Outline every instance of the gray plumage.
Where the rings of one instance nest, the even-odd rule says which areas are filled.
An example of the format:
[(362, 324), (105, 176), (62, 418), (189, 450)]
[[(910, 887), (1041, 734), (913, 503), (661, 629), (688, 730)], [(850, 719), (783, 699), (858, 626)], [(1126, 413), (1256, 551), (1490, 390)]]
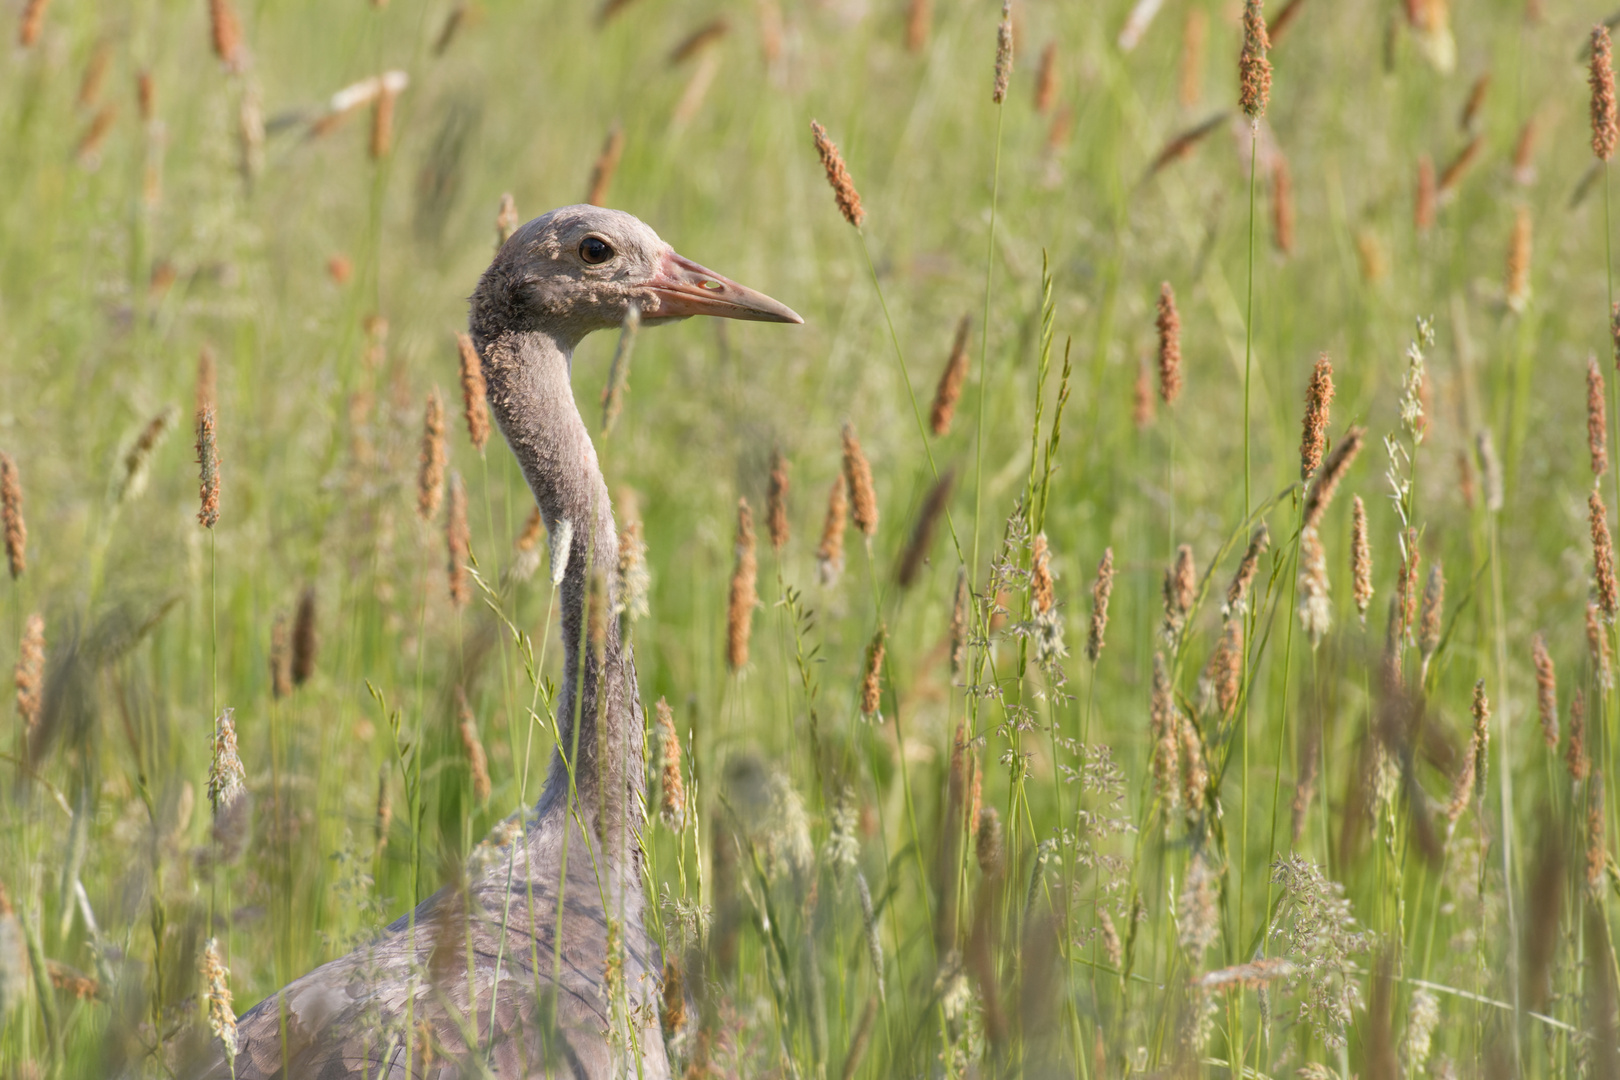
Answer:
[[(569, 770), (554, 753), (544, 791), (527, 819), (508, 823), (511, 842), (473, 861), (462, 884), (445, 887), (385, 929), (374, 941), (300, 978), (245, 1013), (238, 1022), (237, 1080), (369, 1078), (439, 1080), (465, 1076), (606, 1078), (631, 1076), (659, 1080), (670, 1075), (656, 1009), (662, 963), (645, 927), (639, 826), (645, 792), (642, 746), (644, 728), (632, 652), (615, 619), (603, 615), (596, 643), (587, 642), (592, 571), (601, 575), (596, 600), (614, 611), (617, 537), (609, 495), (569, 381), (572, 351), (587, 333), (620, 325), (633, 303), (649, 325), (697, 314), (775, 322), (803, 321), (783, 305), (680, 257), (648, 227), (627, 213), (575, 205), (530, 221), (504, 243), (471, 298), (469, 328), (482, 360), (491, 410), (520, 463), (553, 540), (572, 536), (560, 591), (565, 680), (557, 706), (564, 750), (570, 750), (576, 800), (570, 813)], [(180, 1075), (223, 1080), (232, 1075), (216, 1040), (207, 1059)], [(610, 939), (622, 942), (622, 993), (609, 993)], [(561, 879), (561, 949), (556, 949)]]

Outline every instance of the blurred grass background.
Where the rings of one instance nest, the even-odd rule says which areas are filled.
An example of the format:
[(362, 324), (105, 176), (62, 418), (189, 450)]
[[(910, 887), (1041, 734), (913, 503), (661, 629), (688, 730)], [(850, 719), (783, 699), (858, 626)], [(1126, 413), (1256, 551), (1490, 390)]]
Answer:
[[(7, 663), (29, 612), (44, 613), (52, 689), (44, 734), (11, 742), (0, 882), (50, 958), (99, 980), (84, 999), (56, 989), (62, 1047), (51, 1050), (35, 983), (7, 979), (0, 1071), (96, 1075), (196, 1022), (195, 950), (212, 918), (242, 1007), (359, 941), (413, 900), (402, 815), (376, 847), (377, 777), (395, 753), (369, 682), (428, 746), (430, 795), (421, 835), (430, 889), (490, 826), (535, 796), (550, 740), (522, 711), (532, 692), (516, 647), (481, 601), (459, 611), (446, 600), (442, 535), (412, 510), (422, 399), (432, 386), (453, 400), (465, 299), (492, 253), (498, 198), (510, 191), (524, 218), (582, 198), (608, 132), (624, 135), (607, 202), (644, 218), (681, 252), (786, 302), (806, 317), (802, 329), (693, 321), (639, 336), (625, 415), (597, 445), (612, 491), (632, 490), (650, 551), (651, 614), (635, 635), (644, 699), (666, 696), (693, 744), (703, 859), (713, 854), (729, 761), (787, 776), (804, 796), (819, 849), (843, 783), (863, 810), (862, 867), (882, 897), (891, 996), (859, 1075), (1016, 1071), (1032, 1061), (991, 1045), (957, 1059), (938, 998), (929, 883), (953, 730), (968, 704), (988, 804), (1010, 817), (1008, 891), (1095, 874), (1123, 932), (1134, 896), (1148, 912), (1131, 979), (1095, 967), (1093, 891), (1076, 892), (1058, 1000), (1066, 1071), (1108, 1076), (1170, 1067), (1189, 972), (1168, 917), (1187, 850), (1150, 808), (1148, 700), (1164, 567), (1178, 544), (1192, 544), (1201, 573), (1242, 520), (1242, 379), (1249, 248), (1249, 125), (1228, 115), (1182, 159), (1151, 168), (1171, 139), (1235, 104), (1239, 4), (1167, 0), (1131, 51), (1118, 44), (1132, 4), (1014, 3), (1017, 63), (1006, 105), (989, 100), (998, 6), (983, 0), (935, 0), (927, 42), (912, 51), (901, 0), (637, 0), (604, 22), (594, 4), (242, 3), (243, 69), (229, 71), (211, 51), (208, 4), (55, 0), (34, 43), (1, 59), (0, 447), (16, 458), (27, 494), (28, 572), (2, 590)], [(1579, 1075), (1615, 1027), (1586, 973), (1597, 949), (1576, 887), (1561, 892), (1546, 1023), (1526, 1016), (1504, 901), (1528, 902), (1538, 835), (1584, 852), (1586, 817), (1535, 727), (1530, 635), (1545, 632), (1569, 695), (1583, 685), (1607, 756), (1615, 698), (1592, 681), (1583, 621), (1591, 574), (1582, 393), (1588, 353), (1608, 361), (1604, 174), (1591, 175), (1582, 47), (1601, 10), (1565, 2), (1305, 4), (1274, 50), (1275, 90), (1263, 127), (1253, 280), (1255, 501), (1294, 484), (1304, 386), (1319, 352), (1334, 357), (1333, 436), (1364, 423), (1371, 435), (1322, 529), (1333, 584), (1334, 634), (1316, 651), (1296, 642), (1287, 696), (1278, 641), (1256, 657), (1246, 769), (1224, 778), (1225, 830), (1249, 827), (1222, 873), (1226, 965), (1251, 960), (1264, 903), (1273, 783), (1291, 800), (1302, 732), (1325, 728), (1329, 828), (1351, 834), (1384, 616), (1399, 556), (1385, 470), (1415, 317), (1435, 317), (1416, 500), (1425, 564), (1445, 564), (1449, 630), (1426, 690), (1432, 746), (1405, 775), (1442, 801), (1469, 725), (1470, 687), (1484, 677), (1502, 721), (1473, 858), (1422, 864), (1400, 818), (1386, 852), (1311, 828), (1296, 851), (1328, 868), (1381, 944), (1358, 959), (1363, 995), (1343, 1058), (1284, 1006), (1261, 1022), (1253, 989), (1227, 994), (1206, 1057), (1279, 1075), (1308, 1063), (1376, 1076), (1406, 1029), (1417, 978), (1449, 987), (1430, 1068)], [(816, 117), (841, 145), (869, 211), (864, 237), (923, 408), (962, 315), (972, 315), (973, 371), (953, 432), (931, 448), (959, 477), (951, 509), (979, 589), (1030, 467), (1044, 259), (1053, 281), (1057, 368), (1070, 348), (1072, 394), (1045, 524), (1070, 644), (1068, 699), (1007, 640), (991, 647), (1014, 695), (1074, 739), (1083, 711), (1128, 778), (1119, 812), (1143, 832), (1094, 838), (1054, 797), (1073, 762), (1044, 737), (1010, 738), (997, 705), (952, 686), (945, 649), (957, 562), (945, 533), (913, 589), (895, 588), (891, 570), (932, 479), (860, 241), (835, 211), (807, 131)], [(802, 1046), (769, 993), (765, 942), (747, 931), (731, 968), (713, 965), (740, 1074), (841, 1070), (872, 979), (829, 939), (828, 1027)], [(791, 461), (793, 539), (780, 562), (764, 556), (751, 668), (729, 675), (722, 650), (736, 498), (762, 506), (775, 447)], [(869, 562), (853, 535), (842, 581), (817, 585), (813, 550), (846, 419), (871, 455), (884, 517)], [(531, 498), (499, 439), (482, 459), (455, 425), (451, 461), (469, 485), (475, 560), (493, 584), (510, 565)], [(203, 794), (214, 714), (233, 706), (255, 803), (252, 841), (239, 863), (209, 870)], [(212, 533), (196, 526), (189, 412), (199, 350), (216, 354), (224, 514)], [(1187, 393), (1143, 425), (1133, 414), (1161, 279), (1180, 299)], [(271, 627), (309, 587), (317, 599), (317, 673), (288, 698), (270, 694)], [(779, 583), (802, 591), (824, 737), (847, 750), (831, 788), (804, 754), (806, 705)], [(319, 124), (337, 89), (392, 68), (407, 72), (387, 154), (370, 155), (368, 110)], [(890, 632), (886, 697), (905, 730), (860, 724), (855, 698), (876, 609)], [(1296, 518), (1287, 494), (1272, 515), (1264, 626), (1284, 634)], [(1095, 564), (1110, 545), (1120, 570), (1106, 652), (1096, 670), (1079, 655)], [(1369, 506), (1377, 596), (1363, 631), (1349, 589), (1349, 495)], [(494, 795), (475, 805), (454, 730), (456, 686), (465, 687), (491, 757)], [(137, 431), (170, 406), (181, 419), (151, 457), (145, 492), (118, 502), (112, 492)], [(1429, 231), (1413, 224), (1420, 158), (1441, 169), (1479, 143)], [(575, 392), (593, 430), (613, 339), (599, 334), (577, 354)], [(1534, 225), (1528, 304), (1506, 304), (1509, 240), (1521, 210)], [(501, 593), (504, 613), (538, 641), (549, 599), (543, 574)], [(1504, 510), (1463, 493), (1486, 429), (1503, 460)], [(1513, 771), (1519, 861), (1504, 881), (1496, 769)], [(1296, 224), (1291, 253), (1277, 250), (1272, 154), (1286, 155)], [(1180, 679), (1188, 698), (1219, 623), (1205, 604)], [(649, 828), (659, 894), (689, 842)], [(1038, 57), (1054, 46), (1055, 100), (1036, 110)], [(243, 167), (244, 99), (268, 125)], [(1030, 755), (1028, 789), (1001, 761), (1014, 742)], [(725, 27), (681, 61), (671, 52), (714, 19)], [(713, 906), (715, 870), (676, 891)], [(905, 761), (921, 831), (909, 824), (896, 766)], [(1056, 864), (1032, 869), (1034, 844), (1055, 835)], [(154, 88), (149, 120), (136, 102), (140, 72)], [(100, 932), (73, 911), (76, 879)], [(1482, 77), (1490, 79), (1472, 119), (1459, 118)], [(973, 512), (982, 415), (982, 515)], [(1405, 979), (1380, 997), (1380, 962)]]

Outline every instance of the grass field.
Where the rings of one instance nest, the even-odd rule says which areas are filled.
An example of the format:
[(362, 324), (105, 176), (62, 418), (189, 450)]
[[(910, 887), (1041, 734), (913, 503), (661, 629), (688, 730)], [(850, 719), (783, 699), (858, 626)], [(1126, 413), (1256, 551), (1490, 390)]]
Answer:
[[(586, 340), (573, 379), (623, 526), (642, 522), (651, 592), (633, 629), (644, 704), (667, 699), (680, 739), (689, 812), (672, 827), (652, 804), (643, 833), (655, 933), (692, 999), (665, 1037), (685, 1075), (829, 1077), (1184, 1074), (1317, 1077), (1620, 1076), (1619, 701), (1610, 520), (1620, 499), (1620, 469), (1593, 470), (1592, 442), (1615, 452), (1609, 168), (1592, 154), (1586, 57), (1600, 9), (1559, 0), (1339, 4), (1273, 0), (1270, 104), (1256, 123), (1238, 110), (1242, 4), (1226, 0), (1077, 4), (1014, 0), (1010, 89), (993, 101), (1000, 6), (983, 0), (641, 0), (619, 3), (13, 1), (0, 71), (0, 432), (28, 535), (0, 589), (0, 662), (19, 672), (0, 768), (0, 1076), (174, 1075), (182, 1046), (211, 1036), (203, 946), (213, 938), (238, 1012), (367, 937), (488, 852), (485, 835), (536, 798), (552, 745), (561, 653), (543, 539), (520, 542), (533, 501), (502, 439), (477, 452), (461, 419), (456, 340), (508, 192), (523, 219), (597, 192), (695, 259), (795, 307), (803, 328), (695, 321), (636, 334), (621, 415), (601, 430), (613, 334)], [(475, 580), (454, 603), (439, 482), (419, 514), (424, 401), (443, 397), (451, 485), (465, 492)], [(847, 422), (872, 463), (879, 519), (870, 537), (849, 525), (840, 576), (816, 556)], [(727, 664), (738, 497), (757, 519), (758, 596), (744, 666)], [(208, 801), (216, 717), (232, 709), (248, 797), (218, 816)], [(858, 231), (840, 217), (809, 132), (815, 118), (840, 146), (867, 214)], [(1308, 394), (1320, 355), (1332, 358), (1327, 462), (1300, 479)], [(212, 405), (221, 480), (217, 525), (200, 526), (194, 402)], [(931, 402), (964, 317), (965, 382), (947, 433), (930, 429)], [(1180, 395), (1163, 401), (1161, 282), (1177, 305)], [(765, 527), (774, 452), (786, 465), (788, 540), (775, 550)], [(1113, 566), (1103, 649), (1089, 651), (1103, 553)], [(1259, 525), (1269, 530), (1245, 593), (1231, 583)], [(665, 797), (658, 732), (647, 743), (652, 802)], [(1371, 571), (1355, 569), (1358, 498)]]

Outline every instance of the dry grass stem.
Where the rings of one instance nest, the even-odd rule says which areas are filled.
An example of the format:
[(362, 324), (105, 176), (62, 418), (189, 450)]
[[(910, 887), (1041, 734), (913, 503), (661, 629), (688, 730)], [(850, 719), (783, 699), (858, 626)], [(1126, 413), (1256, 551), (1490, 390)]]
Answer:
[(1297, 608), (1302, 627), (1313, 649), (1319, 646), (1331, 628), (1332, 616), (1332, 602), (1327, 574), (1325, 550), (1315, 526), (1306, 526), (1301, 534), (1299, 561)]
[(1512, 177), (1515, 183), (1521, 186), (1531, 186), (1536, 180), (1536, 171), (1534, 160), (1540, 126), (1537, 114), (1532, 114), (1523, 124), (1515, 143), (1513, 158)]
[(1144, 429), (1152, 423), (1155, 415), (1155, 394), (1153, 373), (1145, 358), (1138, 366), (1138, 370), (1133, 389), (1133, 404), (1132, 423), (1139, 430)]
[(756, 588), (757, 569), (755, 532), (751, 510), (745, 498), (739, 498), (737, 506), (737, 524), (734, 548), (734, 568), (729, 587), (727, 653), (728, 668), (734, 672), (742, 670), (748, 663), (753, 612), (758, 603)]
[(1291, 25), (1296, 21), (1303, 7), (1304, 0), (1290, 0), (1281, 10), (1267, 22), (1267, 34), (1269, 41), (1269, 48), (1275, 48)]
[(668, 60), (669, 66), (677, 66), (691, 59), (716, 44), (730, 32), (730, 22), (725, 16), (719, 16), (695, 30), (679, 43), (669, 54)]
[(936, 437), (943, 437), (949, 433), (967, 373), (969, 360), (968, 350), (971, 328), (971, 316), (964, 315), (959, 322), (952, 348), (939, 380), (930, 414), (930, 428)]
[(832, 187), (839, 210), (848, 223), (857, 228), (862, 225), (865, 215), (858, 192), (836, 144), (831, 141), (822, 125), (812, 119), (811, 126), (815, 146), (826, 173), (828, 183)]
[(390, 84), (383, 83), (378, 94), (372, 102), (371, 127), (369, 146), (370, 157), (375, 161), (379, 161), (388, 156), (392, 150), (395, 106), (398, 93)]
[(1594, 896), (1601, 896), (1609, 860), (1606, 846), (1604, 802), (1605, 796), (1601, 770), (1594, 770), (1591, 783), (1587, 787), (1587, 812), (1586, 885)]
[(1492, 81), (1492, 74), (1487, 71), (1479, 75), (1471, 86), (1469, 93), (1459, 114), (1458, 127), (1463, 133), (1473, 133), (1478, 126), (1482, 108)]
[(205, 995), (207, 1022), (211, 1033), (222, 1045), (227, 1062), (233, 1063), (238, 1051), (237, 1023), (232, 1004), (232, 994), (229, 988), (229, 972), (224, 963), (217, 939), (210, 937), (206, 942), (200, 962), (200, 971), (206, 987)]
[(1177, 805), (1180, 797), (1177, 740), (1179, 728), (1178, 711), (1163, 654), (1156, 653), (1153, 660), (1150, 709), (1151, 767), (1155, 782), (1156, 795), (1172, 809)]
[(607, 206), (608, 193), (623, 152), (625, 138), (622, 130), (616, 126), (609, 132), (593, 165), (586, 198), (588, 205)]

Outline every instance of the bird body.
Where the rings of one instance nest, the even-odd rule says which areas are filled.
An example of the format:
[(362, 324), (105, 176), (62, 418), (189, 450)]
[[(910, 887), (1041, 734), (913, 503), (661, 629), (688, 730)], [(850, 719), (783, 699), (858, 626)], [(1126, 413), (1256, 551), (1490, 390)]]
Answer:
[(501, 247), (470, 301), (469, 330), (481, 357), (491, 409), (519, 462), (553, 541), (564, 647), (564, 681), (557, 713), (561, 740), (533, 813), (510, 819), (458, 883), (447, 885), (355, 951), (294, 981), (240, 1017), (234, 1073), (215, 1040), (212, 1060), (183, 1075), (241, 1080), (268, 1078), (439, 1080), (465, 1076), (664, 1079), (670, 1074), (656, 1009), (662, 965), (645, 927), (639, 826), (644, 806), (643, 720), (631, 647), (615, 618), (617, 535), (608, 491), (569, 381), (572, 352), (586, 333), (622, 324), (633, 305), (647, 325), (702, 314), (759, 321), (802, 322), (790, 309), (677, 255), (653, 230), (629, 214), (583, 205), (554, 210), (517, 230)]

